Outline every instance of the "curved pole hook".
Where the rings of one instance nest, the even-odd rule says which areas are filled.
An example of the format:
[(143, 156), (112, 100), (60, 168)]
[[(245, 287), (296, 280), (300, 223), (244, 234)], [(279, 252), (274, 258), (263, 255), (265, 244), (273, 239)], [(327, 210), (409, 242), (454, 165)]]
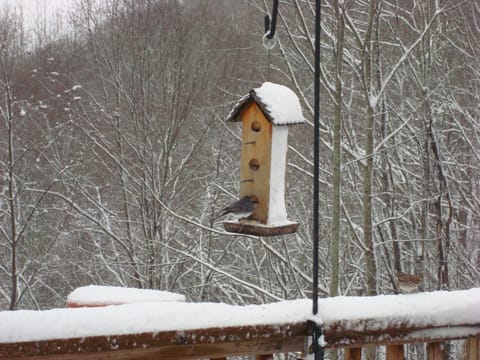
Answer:
[(266, 38), (270, 40), (271, 39), (273, 38), (275, 34), (277, 17), (279, 0), (273, 0), (273, 5), (272, 14), (271, 18), (269, 15), (265, 15), (264, 21), (265, 27), (265, 34)]

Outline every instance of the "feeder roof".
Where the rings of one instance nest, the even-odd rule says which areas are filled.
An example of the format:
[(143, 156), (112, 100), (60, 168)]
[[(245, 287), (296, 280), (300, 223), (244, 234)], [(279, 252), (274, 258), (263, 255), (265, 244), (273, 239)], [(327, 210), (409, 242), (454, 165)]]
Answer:
[(274, 125), (286, 125), (301, 124), (305, 122), (302, 112), (300, 102), (297, 96), (292, 90), (285, 86), (269, 82), (265, 82), (258, 88), (253, 89), (246, 95), (242, 97), (229, 114), (226, 121), (240, 121), (240, 115), (253, 101), (258, 105), (268, 120)]

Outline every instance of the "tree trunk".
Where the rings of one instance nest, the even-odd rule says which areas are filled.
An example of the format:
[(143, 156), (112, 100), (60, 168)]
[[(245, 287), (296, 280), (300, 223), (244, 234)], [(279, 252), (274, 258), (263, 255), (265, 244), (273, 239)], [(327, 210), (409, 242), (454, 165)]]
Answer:
[(367, 113), (365, 135), (365, 151), (367, 158), (366, 165), (364, 169), (363, 180), (363, 226), (365, 251), (366, 271), (367, 295), (371, 296), (377, 294), (376, 283), (376, 268), (375, 251), (373, 241), (372, 208), (372, 185), (373, 163), (373, 130), (375, 117), (373, 108), (369, 105), (367, 105)]
[(6, 112), (8, 128), (8, 183), (10, 226), (11, 265), (10, 266), (11, 289), (9, 309), (14, 311), (17, 307), (18, 299), (18, 280), (17, 257), (17, 246), (18, 246), (16, 217), (17, 217), (15, 201), (14, 168), (14, 151), (13, 118), (11, 100), (10, 87), (3, 59), (2, 58), (2, 63), (5, 85), (5, 97), (7, 112)]
[(373, 48), (372, 33), (377, 11), (379, 5), (378, 1), (370, 1), (368, 28), (365, 37), (363, 59), (363, 72), (365, 92), (366, 113), (365, 128), (365, 154), (366, 162), (363, 175), (363, 239), (365, 247), (366, 276), (367, 290), (367, 295), (371, 296), (377, 294), (376, 263), (373, 239), (372, 210), (373, 164), (375, 113), (376, 100), (373, 97), (373, 81), (372, 74)]
[(345, 24), (343, 14), (344, 10), (340, 9), (340, 5), (337, 0), (336, 5), (337, 29), (337, 39), (335, 55), (336, 70), (335, 73), (335, 109), (333, 121), (333, 186), (332, 221), (331, 227), (332, 231), (330, 246), (331, 272), (329, 296), (337, 296), (339, 288), (339, 259), (340, 237), (341, 194), (341, 150), (342, 106), (342, 76), (343, 54), (343, 44)]

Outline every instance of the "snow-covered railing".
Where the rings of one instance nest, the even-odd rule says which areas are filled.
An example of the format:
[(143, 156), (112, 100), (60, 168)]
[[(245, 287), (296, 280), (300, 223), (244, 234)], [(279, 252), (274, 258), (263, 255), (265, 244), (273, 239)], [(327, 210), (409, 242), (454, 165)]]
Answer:
[[(269, 354), (284, 352), (301, 352), (305, 350), (305, 340), (311, 333), (306, 321), (311, 320), (311, 300), (302, 299), (263, 305), (235, 306), (215, 303), (147, 302), (104, 307), (57, 309), (42, 311), (0, 311), (0, 358), (10, 358), (43, 356), (56, 359), (194, 359), (198, 358), (223, 359), (231, 356), (248, 355), (263, 359)], [(319, 313), (315, 320), (322, 322), (327, 346), (331, 348), (345, 348), (346, 359), (360, 359), (361, 347), (369, 345), (387, 345), (387, 359), (403, 359), (403, 343), (427, 343), (428, 359), (442, 359), (441, 341), (457, 339), (467, 339), (465, 354), (467, 360), (480, 359), (480, 288), (462, 291), (421, 293), (410, 295), (390, 295), (371, 297), (342, 297), (319, 299)]]

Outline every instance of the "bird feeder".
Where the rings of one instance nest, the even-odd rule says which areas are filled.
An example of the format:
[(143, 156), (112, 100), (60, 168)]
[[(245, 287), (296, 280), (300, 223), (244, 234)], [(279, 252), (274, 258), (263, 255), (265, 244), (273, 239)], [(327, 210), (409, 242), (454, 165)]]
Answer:
[(269, 82), (265, 82), (261, 87), (251, 90), (246, 96), (242, 97), (232, 110), (226, 120), (228, 122), (242, 122), (240, 173), (240, 198), (252, 194), (258, 203), (249, 221), (227, 221), (223, 223), (226, 231), (263, 236), (281, 235), (295, 232), (300, 224), (288, 220), (285, 203), (285, 181), (289, 126), (305, 123), (298, 97), (287, 87)]

